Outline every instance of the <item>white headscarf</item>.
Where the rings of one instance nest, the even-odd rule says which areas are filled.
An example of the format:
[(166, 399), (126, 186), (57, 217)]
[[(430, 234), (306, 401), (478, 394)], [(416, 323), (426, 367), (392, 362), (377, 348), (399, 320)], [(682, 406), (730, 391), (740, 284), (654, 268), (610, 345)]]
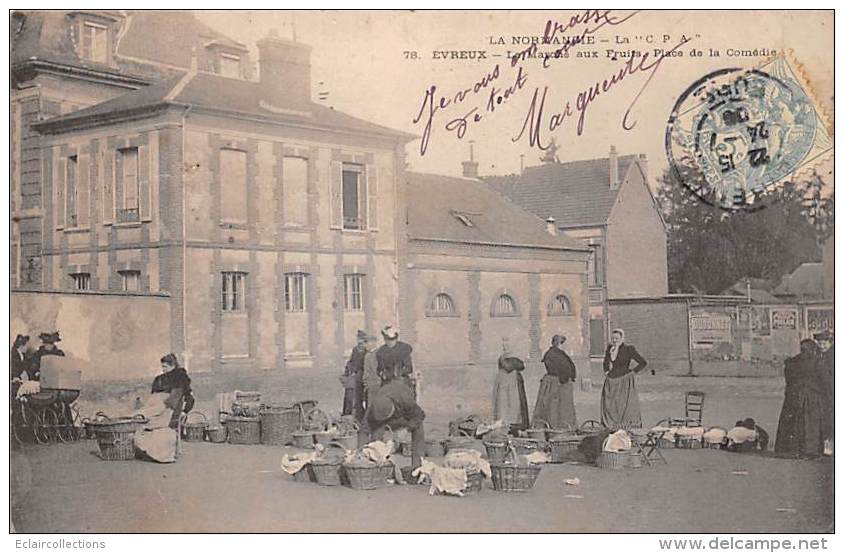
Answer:
[(621, 337), (621, 341), (617, 344), (612, 344), (610, 348), (610, 356), (612, 361), (615, 361), (620, 347), (624, 342), (625, 334), (623, 330), (619, 328), (620, 329), (614, 329), (611, 333), (618, 333)]

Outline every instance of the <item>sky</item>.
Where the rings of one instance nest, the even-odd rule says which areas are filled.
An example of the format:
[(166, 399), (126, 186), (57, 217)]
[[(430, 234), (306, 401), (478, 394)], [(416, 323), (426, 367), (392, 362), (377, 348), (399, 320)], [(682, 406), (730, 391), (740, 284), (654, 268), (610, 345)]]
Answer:
[[(540, 150), (529, 144), (527, 132), (515, 140), (531, 112), (532, 98), (547, 88), (544, 118), (563, 111), (567, 101), (573, 112), (552, 133), (546, 129), (539, 138), (545, 144), (554, 137), (561, 161), (605, 157), (613, 144), (621, 155), (640, 152), (648, 156), (652, 179), (667, 167), (665, 144), (666, 123), (677, 98), (700, 77), (723, 67), (751, 68), (763, 61), (771, 50), (791, 49), (822, 109), (831, 110), (833, 90), (833, 12), (695, 12), (669, 11), (610, 14), (616, 21), (588, 35), (596, 42), (569, 47), (569, 58), (552, 60), (546, 69), (537, 58), (521, 62), (522, 79), (507, 57), (507, 52), (525, 49), (532, 37), (541, 37), (549, 19), (566, 26), (578, 12), (460, 12), (436, 12), (202, 11), (197, 15), (212, 27), (249, 46), (256, 61), (255, 42), (273, 29), (285, 37), (312, 45), (313, 95), (328, 90), (327, 104), (352, 115), (419, 136), (423, 135), (428, 112), (422, 109), (429, 87), (436, 86), (434, 98), (450, 98), (450, 105), (435, 112), (425, 154), (421, 155), (419, 138), (408, 145), (408, 160), (414, 170), (459, 176), (462, 161), (468, 159), (470, 140), (482, 175), (517, 173), (522, 165), (539, 164)], [(629, 67), (642, 66), (589, 102), (578, 134), (577, 95), (624, 69), (630, 49), (648, 56), (634, 59)], [(671, 50), (676, 45), (682, 57), (665, 57), (654, 69), (643, 69), (657, 60), (655, 49)], [(481, 121), (468, 120), (459, 138), (459, 120), (476, 107)], [(483, 51), (487, 59), (452, 59), (452, 51), (467, 51), (463, 57), (475, 56), (468, 51)], [(590, 26), (590, 22), (575, 24), (555, 36), (571, 36)], [(598, 58), (575, 57), (583, 51), (597, 51)], [(499, 103), (494, 101), (509, 87), (514, 91)], [(488, 82), (475, 93), (473, 87), (486, 76)], [(744, 51), (750, 55), (728, 56), (728, 50)], [(562, 45), (541, 45), (540, 50), (552, 50)], [(486, 107), (494, 88), (493, 111)], [(471, 90), (463, 99), (454, 96), (464, 89)], [(710, 57), (710, 48), (718, 49), (721, 57)], [(690, 55), (693, 49), (705, 54), (696, 58)], [(620, 51), (613, 60), (607, 49)], [(445, 124), (458, 119), (450, 131)], [(423, 117), (414, 123), (421, 110)]]

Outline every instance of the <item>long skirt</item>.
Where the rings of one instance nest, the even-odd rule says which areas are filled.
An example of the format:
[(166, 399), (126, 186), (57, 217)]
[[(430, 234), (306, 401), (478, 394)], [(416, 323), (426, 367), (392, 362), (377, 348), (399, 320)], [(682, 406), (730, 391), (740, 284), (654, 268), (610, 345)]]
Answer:
[(630, 372), (620, 377), (614, 378), (605, 377), (601, 398), (601, 423), (606, 427), (614, 430), (621, 429), (642, 428), (641, 413), (638, 394), (636, 390), (634, 373)]
[(353, 387), (345, 388), (344, 391), (343, 405), (341, 415), (352, 415), (358, 420), (362, 420), (364, 413), (364, 392), (362, 379), (359, 376), (355, 375), (349, 378), (354, 378), (354, 382)]
[(528, 411), (527, 402), (522, 375), (517, 371), (510, 372), (499, 370), (493, 388), (493, 419), (501, 420), (508, 426), (516, 425), (522, 429), (528, 427)]
[(175, 461), (176, 449), (176, 431), (170, 428), (158, 428), (153, 430), (142, 429), (137, 431), (134, 436), (134, 445), (137, 453), (143, 458), (147, 458), (154, 461), (164, 463), (170, 463)]
[(573, 395), (574, 387), (571, 381), (561, 385), (558, 377), (546, 374), (541, 380), (533, 417), (534, 425), (540, 420), (546, 421), (553, 428), (564, 428), (568, 426), (576, 429), (577, 423)]
[(809, 456), (819, 456), (823, 454), (824, 448), (824, 441), (829, 435), (831, 425), (825, 399), (820, 393), (807, 389), (787, 396), (780, 416), (775, 445), (775, 452)]

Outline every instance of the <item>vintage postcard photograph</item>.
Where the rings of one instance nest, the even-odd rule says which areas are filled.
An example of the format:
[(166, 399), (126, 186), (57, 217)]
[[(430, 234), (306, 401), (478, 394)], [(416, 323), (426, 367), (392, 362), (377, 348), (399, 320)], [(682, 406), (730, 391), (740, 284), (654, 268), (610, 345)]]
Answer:
[[(9, 531), (23, 548), (76, 548), (61, 535), (187, 533), (386, 533), (805, 534), (783, 549), (824, 549), (834, 526), (834, 10), (432, 10), (424, 11), (21, 9), (9, 11)], [(739, 542), (655, 543), (660, 549), (751, 549)]]

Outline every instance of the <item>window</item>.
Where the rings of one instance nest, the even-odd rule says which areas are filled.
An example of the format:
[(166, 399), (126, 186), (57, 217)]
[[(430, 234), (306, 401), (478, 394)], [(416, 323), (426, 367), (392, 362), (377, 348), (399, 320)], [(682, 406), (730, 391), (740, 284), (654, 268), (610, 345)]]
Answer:
[(117, 150), (116, 169), (118, 196), (117, 214), (118, 222), (135, 222), (140, 220), (139, 205), (140, 192), (139, 187), (138, 154), (138, 149), (134, 147)]
[(282, 179), (284, 194), (284, 214), (285, 222), (290, 223), (304, 225), (308, 223), (308, 160), (300, 157), (284, 157), (282, 165)]
[(302, 312), (306, 310), (306, 273), (289, 273), (285, 275), (285, 309), (289, 312)]
[(246, 306), (245, 304), (246, 300), (245, 287), (246, 273), (242, 272), (222, 272), (222, 308), (223, 312), (234, 312), (245, 311)]
[(219, 60), (219, 74), (228, 77), (237, 78), (241, 78), (241, 61), (239, 56), (229, 54), (221, 53)]
[(140, 271), (136, 270), (127, 270), (118, 272), (121, 278), (121, 290), (127, 292), (135, 292), (140, 291)]
[(571, 303), (568, 297), (563, 294), (557, 294), (549, 305), (549, 315), (567, 315), (572, 313)]
[(602, 265), (602, 257), (600, 245), (590, 244), (589, 247), (591, 251), (588, 262), (588, 278), (589, 286), (599, 286), (603, 284)]
[(360, 311), (363, 309), (362, 298), (363, 274), (346, 274), (344, 277), (344, 301), (345, 309), (349, 311)]
[(81, 46), (80, 57), (87, 60), (102, 63), (108, 63), (108, 27), (90, 22), (83, 22), (81, 29)]
[(66, 174), (66, 218), (67, 226), (71, 228), (76, 227), (78, 223), (78, 160), (77, 156), (72, 156), (67, 159)]
[(492, 306), (491, 313), (492, 316), (518, 316), (518, 308), (515, 299), (510, 294), (505, 292), (498, 295)]
[(91, 281), (89, 273), (74, 273), (70, 275), (73, 281), (75, 290), (83, 291), (91, 289)]
[(451, 297), (445, 293), (439, 293), (434, 296), (431, 302), (430, 310), (432, 314), (438, 315), (453, 314), (455, 311), (454, 303)]
[(342, 174), (342, 206), (343, 228), (359, 230), (365, 229), (365, 216), (366, 196), (364, 175), (362, 166), (344, 164)]
[(246, 152), (237, 150), (223, 149), (220, 153), (220, 177), (222, 212), (222, 220), (227, 222), (246, 223), (247, 219), (247, 174), (246, 167), (247, 163)]

